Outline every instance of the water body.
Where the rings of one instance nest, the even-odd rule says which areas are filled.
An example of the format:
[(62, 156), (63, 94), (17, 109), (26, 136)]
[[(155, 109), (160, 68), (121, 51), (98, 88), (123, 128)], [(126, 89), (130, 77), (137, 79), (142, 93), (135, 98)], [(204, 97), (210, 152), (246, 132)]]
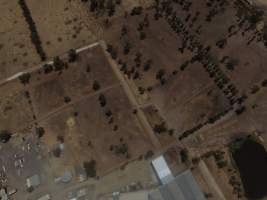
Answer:
[(267, 154), (265, 148), (260, 144), (250, 139), (246, 139), (242, 144), (239, 149), (235, 150), (233, 154), (233, 157), (239, 170), (245, 191), (246, 197), (249, 199), (258, 199), (267, 196)]

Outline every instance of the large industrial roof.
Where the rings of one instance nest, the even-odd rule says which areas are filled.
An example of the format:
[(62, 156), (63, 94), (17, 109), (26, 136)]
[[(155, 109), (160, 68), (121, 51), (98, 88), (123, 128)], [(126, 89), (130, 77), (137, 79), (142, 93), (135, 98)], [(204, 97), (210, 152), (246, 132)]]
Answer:
[(180, 174), (172, 181), (160, 187), (156, 190), (150, 193), (149, 196), (149, 200), (204, 200), (206, 199), (203, 194), (201, 190), (195, 180), (190, 170), (188, 170)]

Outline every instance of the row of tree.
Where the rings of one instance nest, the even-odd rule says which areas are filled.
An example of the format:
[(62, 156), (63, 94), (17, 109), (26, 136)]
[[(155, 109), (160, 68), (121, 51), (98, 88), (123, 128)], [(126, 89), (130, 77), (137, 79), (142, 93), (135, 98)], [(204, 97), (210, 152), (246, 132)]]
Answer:
[(47, 57), (45, 52), (42, 46), (42, 43), (39, 36), (35, 23), (31, 15), (31, 13), (27, 5), (25, 0), (18, 0), (19, 4), (23, 12), (24, 18), (25, 16), (26, 21), (28, 24), (31, 34), (31, 40), (34, 45), (36, 50), (42, 61), (46, 60)]

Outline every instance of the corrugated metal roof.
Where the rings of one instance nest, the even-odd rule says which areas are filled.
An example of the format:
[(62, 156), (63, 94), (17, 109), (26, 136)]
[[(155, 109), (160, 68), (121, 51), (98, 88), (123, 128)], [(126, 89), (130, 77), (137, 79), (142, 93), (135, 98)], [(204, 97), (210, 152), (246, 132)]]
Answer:
[(162, 186), (157, 189), (149, 194), (149, 199), (152, 200), (206, 200), (206, 199), (203, 194), (195, 180), (190, 170), (188, 170), (178, 175), (174, 180), (169, 183)]

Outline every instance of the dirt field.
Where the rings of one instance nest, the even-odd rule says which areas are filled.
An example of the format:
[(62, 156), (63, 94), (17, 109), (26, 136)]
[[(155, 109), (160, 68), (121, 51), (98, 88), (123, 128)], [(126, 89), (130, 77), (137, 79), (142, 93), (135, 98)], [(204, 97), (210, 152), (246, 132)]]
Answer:
[(108, 62), (103, 57), (102, 49), (99, 47), (97, 47), (81, 53), (80, 52), (77, 62), (69, 65), (68, 69), (64, 70), (60, 75), (59, 72), (52, 72), (49, 74), (44, 73), (40, 74), (37, 73), (31, 82), (31, 95), (33, 103), (37, 117), (42, 117), (55, 110), (59, 108), (65, 104), (64, 97), (70, 97), (72, 102), (80, 99), (84, 96), (90, 96), (93, 91), (93, 85), (94, 81), (97, 81), (102, 89), (118, 84), (118, 81), (112, 72)]
[[(40, 125), (45, 128), (46, 132), (44, 140), (51, 149), (58, 143), (57, 139), (58, 135), (64, 137), (66, 149), (66, 154), (63, 158), (62, 162), (69, 166), (78, 162), (79, 163), (92, 159), (96, 160), (97, 166), (97, 171), (100, 175), (115, 167), (131, 158), (135, 158), (143, 154), (152, 148), (149, 138), (147, 138), (136, 116), (133, 112), (134, 109), (130, 103), (123, 89), (118, 82), (103, 54), (102, 50), (99, 46), (92, 49), (87, 50), (79, 54), (78, 61), (71, 65), (59, 75), (56, 73), (36, 75), (32, 80), (30, 88), (30, 92), (35, 112)], [(113, 149), (123, 144), (127, 144), (128, 154), (127, 158), (123, 155), (116, 155)], [(107, 104), (104, 108), (99, 105), (99, 95), (101, 94), (105, 96)], [(93, 91), (92, 87), (95, 80), (99, 81), (100, 87), (99, 91)], [(72, 101), (67, 104), (64, 101), (64, 96), (70, 97)], [(86, 72), (87, 66), (90, 66), (90, 72)], [(111, 112), (112, 117), (106, 113)]]
[(47, 54), (50, 58), (55, 56), (60, 55), (66, 52), (72, 48), (77, 48), (91, 43), (97, 39), (97, 35), (100, 30), (94, 19), (88, 16), (84, 6), (81, 1), (75, 1), (63, 0), (55, 1), (51, 0), (47, 1), (41, 1), (37, 2), (33, 0), (29, 0), (31, 1), (27, 1), (28, 6), (32, 12), (32, 16), (35, 21), (40, 37), (43, 43), (44, 49)]
[[(137, 29), (140, 21), (138, 17), (129, 17), (126, 19), (118, 19), (113, 23), (112, 28), (109, 29), (112, 33), (106, 35), (107, 43), (113, 44), (113, 48), (117, 50), (118, 54), (117, 60), (127, 63), (128, 72), (136, 65), (135, 60), (137, 52), (141, 52), (141, 66), (134, 69), (139, 73), (139, 78), (135, 78), (131, 77), (129, 81), (136, 85), (132, 88), (138, 96), (139, 94), (138, 90), (141, 86), (145, 90), (150, 87), (153, 89), (140, 96), (148, 95), (147, 101), (156, 105), (163, 115), (170, 128), (174, 129), (180, 133), (200, 123), (205, 122), (208, 118), (217, 114), (230, 107), (227, 100), (215, 85), (213, 81), (198, 62), (191, 65), (184, 71), (180, 71), (180, 66), (186, 61), (191, 59), (192, 53), (186, 50), (182, 55), (177, 50), (181, 44), (181, 40), (171, 29), (164, 19), (160, 19), (156, 22), (153, 18), (153, 12), (148, 11), (143, 14), (141, 19), (148, 15), (150, 26), (145, 28), (147, 38), (140, 41)], [(156, 78), (158, 71), (163, 69), (166, 82), (163, 86)], [(124, 46), (128, 41), (131, 47), (129, 54), (124, 55)], [(125, 36), (121, 37), (121, 28), (124, 23), (126, 25), (128, 32)], [(148, 59), (152, 61), (151, 68), (146, 71), (143, 68)]]
[(5, 85), (1, 85), (0, 91), (1, 95), (0, 96), (0, 119), (1, 123), (0, 126), (0, 130), (7, 130), (12, 132), (15, 131), (19, 131), (24, 128), (28, 126), (33, 120), (33, 113), (31, 107), (29, 103), (29, 99), (26, 97), (25, 92), (21, 85), (18, 81), (14, 81), (10, 83)]
[[(75, 104), (69, 109), (58, 114), (41, 123), (47, 132), (47, 137), (54, 137), (54, 144), (56, 144), (56, 136), (59, 135), (63, 136), (65, 140), (66, 149), (70, 149), (70, 150), (75, 161), (81, 163), (84, 161), (92, 159), (96, 160), (97, 164), (97, 170), (99, 174), (105, 172), (125, 161), (124, 156), (117, 156), (110, 149), (111, 145), (115, 146), (121, 143), (128, 143), (129, 152), (131, 157), (136, 157), (149, 150), (151, 146), (148, 138), (145, 137), (141, 127), (140, 127), (139, 123), (132, 113), (127, 98), (120, 87), (116, 87), (105, 92), (104, 94), (107, 98), (108, 106), (114, 114), (113, 113), (114, 124), (118, 125), (118, 130), (114, 132), (114, 125), (108, 123), (108, 119), (103, 110), (99, 105), (98, 99), (97, 95), (87, 98)], [(79, 113), (77, 117), (72, 114), (75, 112)]]

